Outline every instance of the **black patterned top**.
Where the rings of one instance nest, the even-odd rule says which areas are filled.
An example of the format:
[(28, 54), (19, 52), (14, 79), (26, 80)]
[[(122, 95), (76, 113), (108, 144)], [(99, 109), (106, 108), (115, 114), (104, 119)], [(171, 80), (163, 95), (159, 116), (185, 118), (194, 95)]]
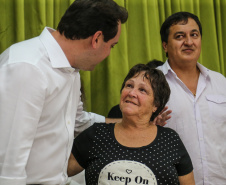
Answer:
[(193, 169), (192, 162), (181, 140), (176, 132), (173, 129), (157, 126), (157, 136), (149, 145), (137, 148), (126, 147), (118, 143), (114, 135), (114, 128), (115, 124), (95, 123), (95, 124), (83, 132), (75, 139), (72, 152), (79, 164), (84, 168), (85, 168), (86, 184), (91, 185), (101, 184), (102, 185), (107, 184), (114, 185), (127, 184), (131, 185), (140, 184), (166, 185), (179, 184), (178, 177), (190, 173)]

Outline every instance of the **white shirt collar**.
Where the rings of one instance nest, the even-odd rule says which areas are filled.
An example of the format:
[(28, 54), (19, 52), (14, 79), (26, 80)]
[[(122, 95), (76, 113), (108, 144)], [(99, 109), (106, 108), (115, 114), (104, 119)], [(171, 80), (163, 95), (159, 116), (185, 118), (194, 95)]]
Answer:
[[(168, 62), (168, 58), (164, 64), (163, 63), (162, 70), (164, 74), (165, 75), (169, 73), (169, 71), (175, 76), (177, 76), (175, 72), (173, 71)], [(202, 75), (206, 78), (209, 76), (209, 69), (208, 69), (199, 63), (197, 61), (197, 66), (199, 69)]]
[(39, 37), (41, 41), (46, 49), (48, 53), (52, 67), (55, 68), (67, 68), (65, 69), (71, 71), (69, 72), (80, 71), (77, 69), (72, 68), (68, 60), (60, 46), (54, 38), (51, 33), (51, 32), (55, 31), (54, 29), (47, 27), (45, 27), (43, 31)]

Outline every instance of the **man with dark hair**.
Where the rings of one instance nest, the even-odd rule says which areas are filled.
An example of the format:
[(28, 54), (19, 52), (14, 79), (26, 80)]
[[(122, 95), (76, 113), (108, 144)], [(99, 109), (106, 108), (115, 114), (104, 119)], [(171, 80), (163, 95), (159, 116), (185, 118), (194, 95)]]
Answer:
[(79, 70), (93, 70), (95, 66), (107, 57), (110, 53), (112, 47), (117, 44), (120, 36), (121, 24), (126, 22), (128, 15), (127, 11), (122, 7), (118, 6), (113, 0), (76, 0), (67, 10), (63, 16), (56, 31), (46, 27), (43, 31), (40, 36), (32, 39), (15, 44), (10, 47), (0, 55), (0, 185), (50, 184), (64, 184), (67, 179), (67, 171), (68, 159), (70, 155), (74, 137), (74, 130), (76, 135), (96, 122), (107, 122), (111, 121), (102, 116), (92, 113), (83, 112), (83, 105), (80, 99), (80, 79)]
[(68, 39), (74, 40), (85, 39), (93, 35), (98, 31), (102, 31), (104, 37), (104, 41), (107, 42), (111, 39), (115, 37), (118, 31), (118, 21), (125, 23), (129, 15), (125, 13), (125, 9), (123, 7), (119, 7), (114, 1), (104, 0), (96, 0), (96, 3), (92, 0), (76, 0), (67, 10), (64, 15), (61, 19), (58, 25), (57, 30), (62, 34)]
[(168, 59), (163, 66), (157, 68), (163, 71), (171, 89), (171, 94), (170, 99), (167, 105), (172, 111), (172, 117), (168, 121), (166, 126), (172, 128), (178, 132), (193, 162), (196, 185), (205, 185), (209, 184), (220, 185), (225, 184), (226, 180), (226, 147), (225, 143), (226, 139), (226, 80), (224, 76), (219, 73), (209, 70), (197, 62), (200, 56), (201, 48), (202, 26), (197, 16), (188, 12), (179, 12), (168, 17), (162, 25), (161, 30), (162, 45), (168, 57)]

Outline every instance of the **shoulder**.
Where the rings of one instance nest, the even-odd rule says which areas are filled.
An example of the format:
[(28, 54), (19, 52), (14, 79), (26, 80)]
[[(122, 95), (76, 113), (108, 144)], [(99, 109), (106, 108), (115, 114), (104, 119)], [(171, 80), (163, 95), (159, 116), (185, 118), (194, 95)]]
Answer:
[(220, 94), (225, 95), (226, 87), (226, 80), (225, 75), (224, 77), (221, 73), (214, 71), (209, 70), (208, 73), (208, 75), (206, 79), (208, 83), (207, 84), (208, 87), (212, 89), (212, 93), (215, 92), (218, 94)]
[(226, 82), (226, 80), (225, 76), (224, 76), (220, 73), (215, 71), (209, 70), (209, 73), (208, 73), (211, 80), (215, 80), (220, 81), (218, 80), (223, 80), (223, 82)]
[(120, 109), (119, 104), (118, 104), (114, 106), (110, 109), (112, 110), (116, 110)]
[(225, 82), (226, 80), (225, 76), (220, 73), (209, 69), (202, 65), (203, 64), (197, 63), (197, 65), (200, 70), (202, 74), (203, 75), (211, 80), (211, 81), (222, 80)]
[(178, 134), (175, 130), (171, 129), (172, 128), (158, 126), (158, 131), (160, 135), (165, 137), (169, 139), (172, 138), (176, 139), (180, 139), (179, 135)]
[(8, 48), (8, 63), (28, 63), (33, 65), (37, 65), (38, 62), (43, 59), (48, 57), (46, 50), (38, 37), (37, 37), (17, 43)]
[(176, 131), (171, 128), (167, 127), (163, 127), (158, 125), (157, 126), (160, 132), (165, 133), (173, 134), (178, 135)]
[(99, 135), (105, 135), (108, 131), (109, 133), (114, 124), (100, 123), (94, 123), (94, 124), (85, 130), (81, 133), (79, 134), (77, 138), (80, 139), (85, 137), (87, 138), (94, 139), (94, 137), (97, 137)]

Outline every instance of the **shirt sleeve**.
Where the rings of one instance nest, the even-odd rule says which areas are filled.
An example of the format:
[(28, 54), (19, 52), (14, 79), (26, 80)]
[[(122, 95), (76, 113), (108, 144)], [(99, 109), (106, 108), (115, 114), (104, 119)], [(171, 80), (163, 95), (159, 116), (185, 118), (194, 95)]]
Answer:
[(22, 185), (26, 184), (26, 165), (32, 145), (44, 103), (46, 86), (46, 81), (43, 74), (33, 65), (25, 63), (14, 63), (3, 66), (0, 67), (0, 138), (0, 185)]
[(83, 111), (83, 104), (81, 100), (80, 101), (78, 105), (76, 117), (75, 124), (75, 137), (77, 137), (82, 131), (86, 129), (92, 125), (96, 122), (104, 123), (105, 121), (105, 117), (94, 113), (90, 112)]

